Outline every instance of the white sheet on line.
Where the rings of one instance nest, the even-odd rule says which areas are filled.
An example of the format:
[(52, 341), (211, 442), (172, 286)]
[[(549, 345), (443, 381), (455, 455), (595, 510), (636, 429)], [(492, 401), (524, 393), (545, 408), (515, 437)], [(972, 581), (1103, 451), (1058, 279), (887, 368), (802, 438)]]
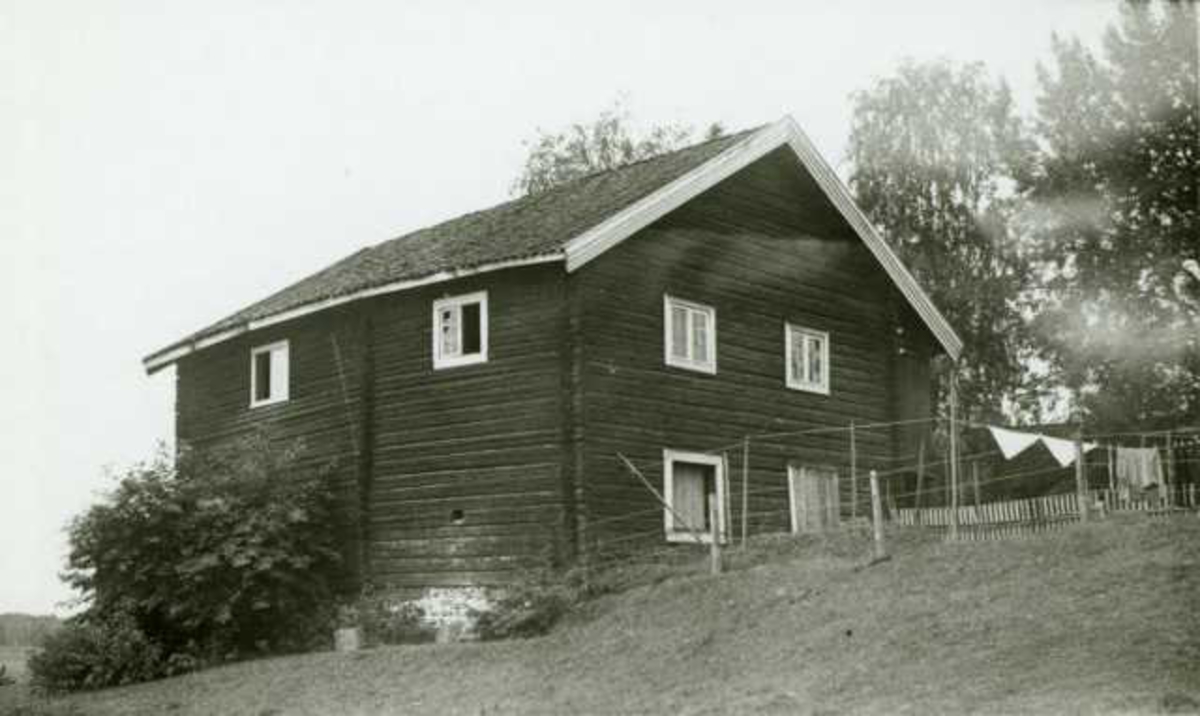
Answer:
[(1038, 440), (1039, 435), (1019, 432), (997, 427), (989, 427), (992, 436), (999, 447), (1003, 456), (1006, 460), (1011, 459), (1022, 452)]
[[(1061, 467), (1067, 467), (1074, 463), (1075, 457), (1075, 443), (1071, 440), (989, 426), (989, 430), (1006, 460), (1011, 459), (1035, 443), (1041, 441)], [(1099, 446), (1095, 443), (1083, 443), (1083, 451), (1086, 453)]]

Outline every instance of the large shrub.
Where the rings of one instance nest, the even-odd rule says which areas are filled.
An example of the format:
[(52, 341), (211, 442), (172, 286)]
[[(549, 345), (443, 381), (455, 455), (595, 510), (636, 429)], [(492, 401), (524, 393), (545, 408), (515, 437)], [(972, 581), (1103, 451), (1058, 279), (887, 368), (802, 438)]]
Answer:
[(433, 641), (435, 637), (434, 629), (425, 621), (425, 614), (420, 606), (412, 602), (396, 603), (392, 596), (366, 585), (360, 595), (351, 603), (344, 605), (339, 611), (340, 626), (360, 627), (369, 645), (384, 644), (390, 645)]
[(31, 656), (28, 662), (34, 688), (51, 693), (81, 690), (139, 682), (155, 678), (163, 674), (166, 668), (161, 648), (142, 632), (130, 614), (115, 613), (102, 618), (86, 615), (69, 621), (45, 640), (42, 650)]
[[(276, 450), (264, 436), (256, 435), (228, 448), (206, 452), (182, 450), (178, 455), (162, 453), (155, 459), (127, 470), (110, 496), (71, 523), (68, 582), (81, 592), (89, 608), (62, 642), (76, 646), (105, 638), (97, 633), (125, 617), (174, 665), (216, 661), (261, 652), (308, 648), (326, 632), (339, 557), (334, 540), (333, 496), (328, 469), (301, 468), (299, 444)], [(99, 677), (72, 681), (89, 686), (117, 682)], [(60, 651), (48, 649), (41, 668), (51, 673), (50, 655)]]
[(523, 573), (503, 590), (488, 611), (477, 613), (476, 629), (481, 639), (490, 640), (533, 637), (547, 633), (564, 617), (582, 602), (600, 593), (590, 580), (588, 570), (582, 567), (561, 572), (551, 569), (536, 569)]

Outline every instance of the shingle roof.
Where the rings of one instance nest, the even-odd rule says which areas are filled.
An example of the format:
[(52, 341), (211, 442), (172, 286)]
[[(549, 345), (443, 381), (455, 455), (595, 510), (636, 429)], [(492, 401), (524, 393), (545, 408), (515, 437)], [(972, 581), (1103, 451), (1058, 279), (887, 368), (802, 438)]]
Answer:
[(904, 265), (858, 208), (847, 189), (790, 116), (771, 124), (695, 145), (619, 168), (582, 177), (553, 189), (470, 214), (362, 250), (143, 359), (149, 373), (171, 364), (181, 357), (244, 332), (355, 300), (484, 271), (542, 262), (563, 261), (567, 272), (574, 270), (737, 171), (783, 145), (790, 148), (802, 170), (807, 171), (874, 256), (951, 357), (958, 358), (963, 343)]
[(468, 214), (365, 248), (179, 341), (175, 345), (197, 340), (249, 321), (258, 320), (303, 305), (398, 281), (416, 279), (449, 270), (459, 270), (500, 262), (558, 253), (571, 238), (712, 158), (755, 130), (732, 134), (618, 168), (581, 177), (552, 189)]

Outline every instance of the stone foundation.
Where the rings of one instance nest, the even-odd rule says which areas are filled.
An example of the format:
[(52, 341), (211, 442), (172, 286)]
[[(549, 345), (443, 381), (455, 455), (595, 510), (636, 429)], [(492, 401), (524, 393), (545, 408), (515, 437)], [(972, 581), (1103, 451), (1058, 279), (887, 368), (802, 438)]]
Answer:
[(493, 603), (489, 590), (481, 587), (441, 587), (424, 589), (417, 595), (407, 595), (407, 599), (400, 596), (392, 605), (392, 611), (400, 611), (406, 604), (418, 607), (422, 612), (421, 625), (434, 634), (437, 642), (447, 642), (477, 639), (475, 628), (478, 614), (491, 610)]

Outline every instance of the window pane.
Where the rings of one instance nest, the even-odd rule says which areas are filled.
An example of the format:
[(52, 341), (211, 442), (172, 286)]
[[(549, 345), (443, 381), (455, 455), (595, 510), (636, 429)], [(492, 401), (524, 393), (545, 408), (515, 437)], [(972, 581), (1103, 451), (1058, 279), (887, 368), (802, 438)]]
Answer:
[(255, 393), (254, 397), (255, 401), (264, 401), (269, 399), (272, 395), (271, 388), (271, 351), (263, 351), (255, 354), (254, 361), (255, 379)]
[(482, 342), (480, 312), (481, 305), (476, 303), (462, 305), (461, 312), (462, 331), (461, 336), (461, 355), (467, 355), (480, 354)]
[(708, 315), (697, 310), (692, 313), (693, 326), (692, 337), (692, 358), (697, 361), (703, 362), (707, 362), (709, 359), (707, 347), (708, 335)]
[(808, 343), (810, 373), (809, 374), (809, 381), (815, 385), (823, 385), (825, 367), (823, 363), (823, 351), (822, 347), (823, 341), (815, 337), (810, 337)]
[(671, 342), (671, 355), (680, 358), (688, 358), (687, 326), (688, 313), (685, 308), (677, 306), (671, 306), (672, 323)]
[(459, 355), (458, 324), (458, 310), (454, 307), (441, 309), (439, 320), (440, 324), (440, 351), (442, 357), (450, 357)]
[(792, 333), (791, 337), (792, 347), (791, 354), (790, 375), (793, 381), (803, 382), (805, 378), (804, 363), (804, 350), (806, 342), (802, 334)]
[(286, 400), (289, 396), (289, 382), (290, 378), (289, 353), (287, 345), (274, 349), (270, 352), (271, 358), (271, 368), (270, 372), (271, 394), (271, 399)]

